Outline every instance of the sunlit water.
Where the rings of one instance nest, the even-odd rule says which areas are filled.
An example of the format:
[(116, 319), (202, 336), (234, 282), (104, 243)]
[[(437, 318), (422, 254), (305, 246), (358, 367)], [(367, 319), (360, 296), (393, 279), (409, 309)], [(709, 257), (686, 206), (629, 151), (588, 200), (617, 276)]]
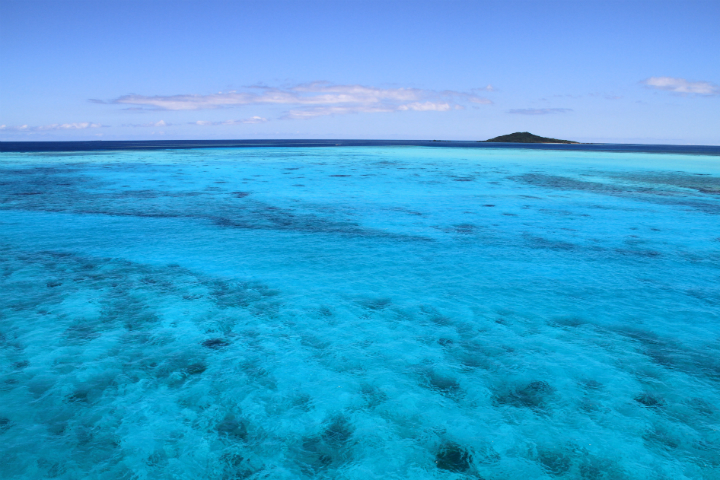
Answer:
[(128, 479), (202, 478), (235, 479), (720, 479), (720, 156), (701, 155), (411, 147), (339, 147), (335, 148), (259, 148), (67, 153), (5, 153), (0, 156), (0, 479)]

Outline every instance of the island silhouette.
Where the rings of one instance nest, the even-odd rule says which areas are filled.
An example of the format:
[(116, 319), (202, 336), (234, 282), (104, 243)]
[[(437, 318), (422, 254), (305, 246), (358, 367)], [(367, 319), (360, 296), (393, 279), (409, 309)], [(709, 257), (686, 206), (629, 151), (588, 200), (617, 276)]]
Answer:
[(486, 142), (520, 143), (549, 143), (572, 144), (579, 144), (579, 142), (543, 137), (532, 134), (529, 132), (516, 132), (511, 134), (499, 136), (485, 141)]

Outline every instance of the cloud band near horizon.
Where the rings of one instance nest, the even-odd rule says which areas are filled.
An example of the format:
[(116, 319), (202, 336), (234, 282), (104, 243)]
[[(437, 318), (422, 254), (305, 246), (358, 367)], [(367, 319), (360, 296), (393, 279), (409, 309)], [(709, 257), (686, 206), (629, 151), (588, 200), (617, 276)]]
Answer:
[(683, 78), (667, 77), (651, 77), (639, 82), (649, 88), (667, 91), (680, 94), (688, 94), (706, 96), (720, 95), (720, 86), (706, 81), (690, 81)]
[(207, 95), (189, 94), (163, 96), (159, 95), (151, 96), (131, 94), (118, 97), (109, 101), (97, 100), (89, 100), (95, 103), (121, 105), (142, 110), (162, 110), (169, 111), (217, 109), (256, 105), (278, 105), (291, 107), (280, 119), (304, 119), (328, 115), (338, 115), (354, 113), (372, 113), (406, 111), (446, 111), (465, 108), (462, 104), (493, 104), (491, 100), (471, 93), (447, 90), (442, 92), (412, 88), (379, 88), (356, 85), (336, 85), (325, 82), (313, 82), (285, 88), (258, 86), (247, 87), (244, 91), (221, 92)]
[(557, 114), (568, 113), (574, 110), (567, 108), (545, 108), (535, 109), (529, 108), (527, 109), (512, 109), (507, 112), (511, 114), (530, 115), (536, 115)]
[(39, 126), (30, 126), (26, 124), (24, 125), (16, 126), (0, 125), (0, 131), (23, 132), (38, 132), (47, 131), (70, 130), (81, 130), (91, 128), (98, 128), (107, 127), (107, 125), (89, 122), (81, 122), (77, 123), (52, 124)]

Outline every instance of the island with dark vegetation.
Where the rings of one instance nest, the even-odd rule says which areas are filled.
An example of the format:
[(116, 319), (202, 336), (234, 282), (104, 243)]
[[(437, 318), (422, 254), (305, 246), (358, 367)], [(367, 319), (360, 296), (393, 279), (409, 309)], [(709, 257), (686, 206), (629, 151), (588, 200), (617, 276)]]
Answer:
[(568, 144), (578, 144), (581, 142), (577, 142), (543, 137), (532, 134), (528, 132), (516, 132), (511, 134), (499, 136), (485, 141), (486, 142), (522, 143), (545, 143)]

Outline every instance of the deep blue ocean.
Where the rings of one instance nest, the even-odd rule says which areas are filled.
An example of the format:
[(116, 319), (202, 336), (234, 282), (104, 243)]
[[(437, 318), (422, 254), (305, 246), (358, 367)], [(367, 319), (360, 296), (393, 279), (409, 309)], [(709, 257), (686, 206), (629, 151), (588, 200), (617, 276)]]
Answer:
[(0, 479), (449, 479), (720, 480), (720, 147), (547, 146), (531, 148), (492, 145), (371, 142), (328, 144), (267, 143), (193, 148), (194, 144), (123, 148), (95, 143), (86, 148), (6, 148), (0, 155)]

